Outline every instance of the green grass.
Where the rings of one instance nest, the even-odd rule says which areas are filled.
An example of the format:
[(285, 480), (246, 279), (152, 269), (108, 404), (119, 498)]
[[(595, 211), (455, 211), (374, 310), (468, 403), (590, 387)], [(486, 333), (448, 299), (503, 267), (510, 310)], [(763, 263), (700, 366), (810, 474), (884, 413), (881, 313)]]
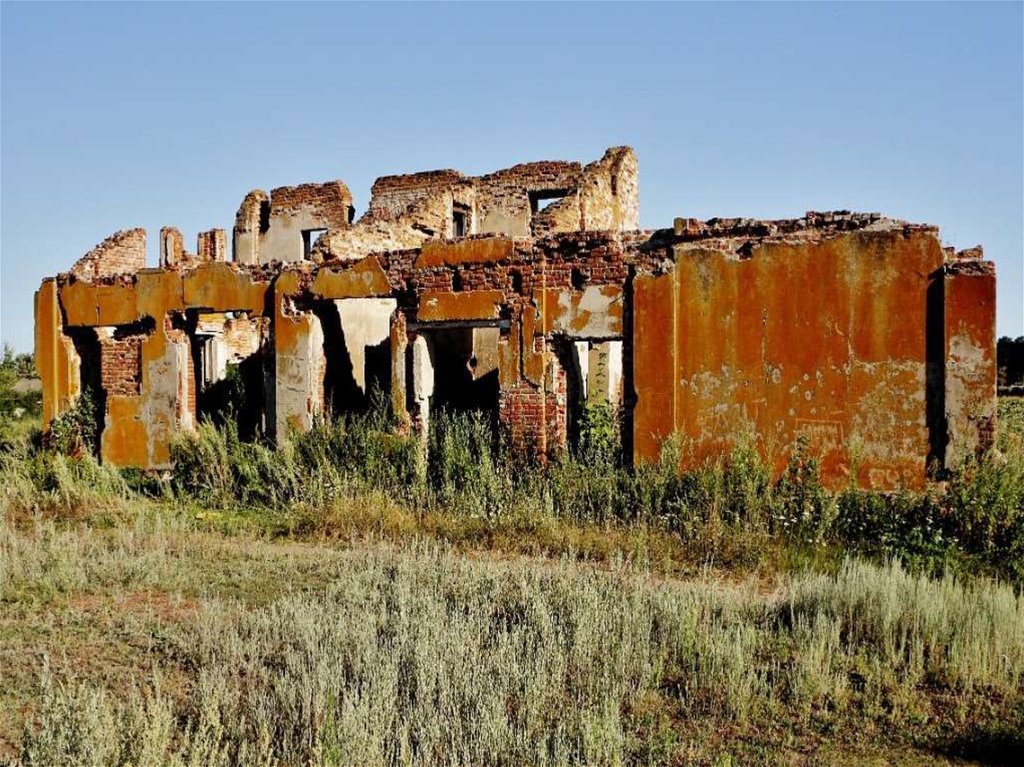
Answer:
[[(577, 450), (546, 467), (512, 464), (481, 420), (438, 417), (428, 464), (420, 463), (413, 440), (395, 436), (384, 412), (328, 424), (292, 438), (280, 453), (206, 425), (174, 447), (179, 469), (171, 481), (100, 466), (86, 454), (73, 459), (24, 438), (0, 448), (0, 755), (21, 764), (281, 764), (832, 764), (1008, 763), (1024, 746), (1024, 411), (1019, 400), (1000, 402), (1000, 452), (966, 464), (948, 484), (920, 493), (827, 492), (818, 484), (814, 459), (798, 451), (779, 482), (743, 445), (723, 460), (680, 475), (673, 442), (659, 463), (627, 471), (615, 450), (614, 422), (595, 412)], [(78, 421), (68, 418), (62, 441), (80, 452)]]
[[(24, 712), (19, 756), (24, 764), (714, 764), (728, 754), (745, 763), (775, 764), (781, 755), (832, 753), (838, 760), (873, 754), (967, 753), (1005, 726), (997, 748), (1018, 747), (1024, 661), (1024, 601), (1008, 587), (981, 580), (912, 576), (898, 566), (846, 561), (836, 573), (781, 576), (770, 585), (758, 580), (725, 581), (710, 572), (687, 581), (669, 580), (621, 562), (598, 568), (567, 558), (499, 560), (481, 553), (467, 557), (435, 543), (364, 544), (351, 548), (223, 536), (191, 529), (187, 521), (143, 513), (132, 525), (100, 529), (47, 522), (2, 529), (3, 672), (6, 707)], [(870, 733), (876, 742), (865, 749), (855, 733)]]

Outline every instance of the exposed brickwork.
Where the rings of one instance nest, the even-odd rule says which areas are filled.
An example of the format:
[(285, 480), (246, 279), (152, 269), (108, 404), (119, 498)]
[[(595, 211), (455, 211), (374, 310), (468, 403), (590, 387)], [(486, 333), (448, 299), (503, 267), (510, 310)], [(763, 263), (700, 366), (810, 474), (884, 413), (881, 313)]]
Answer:
[[(368, 211), (352, 228), (331, 231), (313, 257), (318, 260), (355, 259), (374, 252), (417, 247), (431, 238), (469, 236), (476, 233), (536, 236), (580, 230), (635, 230), (638, 218), (636, 157), (630, 148), (611, 148), (603, 158), (585, 168), (574, 162), (539, 162), (522, 164), (479, 177), (467, 177), (452, 169), (378, 178), (374, 185)], [(461, 216), (463, 234), (456, 232), (455, 213)], [(546, 201), (561, 195), (561, 201), (541, 210)]]
[(308, 258), (312, 244), (310, 232), (345, 229), (349, 226), (352, 210), (352, 197), (346, 185), (341, 180), (275, 188), (268, 195), (261, 190), (253, 190), (246, 195), (237, 213), (233, 234), (234, 261), (245, 264), (268, 263), (275, 261), (296, 261)]
[(132, 274), (145, 267), (146, 247), (146, 234), (144, 229), (137, 228), (119, 231), (107, 238), (81, 258), (70, 270), (70, 274), (84, 280), (90, 281), (121, 274)]
[[(340, 181), (249, 192), (236, 215), (232, 264), (222, 229), (201, 233), (195, 257), (184, 251), (177, 229), (161, 229), (161, 270), (141, 270), (144, 232), (118, 233), (40, 291), (37, 301), (37, 337), (47, 417), (67, 407), (92, 371), (108, 397), (102, 456), (118, 465), (167, 468), (172, 434), (195, 426), (198, 381), (215, 382), (228, 362), (245, 363), (266, 399), (253, 406), (266, 436), (280, 439), (292, 428), (308, 428), (332, 406), (342, 412), (367, 380), (390, 381), (391, 402), (402, 428), (424, 431), (438, 405), (494, 408), (514, 448), (542, 460), (570, 443), (594, 349), (613, 349), (627, 454), (636, 462), (655, 460), (669, 435), (681, 435), (687, 466), (727, 453), (739, 438), (750, 439), (779, 472), (797, 440), (804, 439), (819, 458), (825, 483), (849, 483), (856, 450), (858, 484), (883, 489), (922, 485), (929, 462), (989, 447), (994, 439), (994, 271), (979, 247), (958, 252), (942, 247), (935, 227), (893, 220), (874, 213), (816, 212), (785, 220), (678, 218), (672, 229), (640, 231), (635, 153), (620, 146), (585, 167), (573, 162), (528, 163), (477, 178), (446, 170), (377, 179), (367, 214), (350, 224), (351, 196)], [(344, 306), (357, 323), (359, 355), (353, 355), (341, 324), (341, 303), (351, 298), (377, 305), (375, 320), (354, 302)], [(95, 333), (97, 344), (73, 342)]]
[(104, 392), (109, 396), (134, 396), (140, 394), (142, 377), (141, 367), (142, 363), (141, 351), (143, 336), (136, 334), (124, 334), (115, 332), (108, 338), (100, 339), (100, 359), (101, 382)]
[(466, 179), (459, 171), (447, 169), (410, 174), (381, 177), (376, 180), (371, 190), (370, 215), (377, 219), (395, 219), (412, 210), (430, 196), (449, 192), (459, 186), (471, 186), (472, 182)]
[(186, 261), (188, 256), (184, 250), (182, 233), (174, 227), (162, 227), (160, 231), (160, 266), (164, 268), (172, 268), (178, 266)]
[(308, 210), (326, 228), (340, 228), (348, 226), (352, 196), (346, 185), (340, 181), (323, 182), (281, 187), (272, 190), (270, 194), (270, 222), (272, 226), (275, 218)]
[(228, 254), (227, 247), (226, 234), (223, 229), (214, 229), (204, 232), (200, 232), (197, 237), (197, 246), (196, 253), (199, 259), (206, 261), (227, 261)]

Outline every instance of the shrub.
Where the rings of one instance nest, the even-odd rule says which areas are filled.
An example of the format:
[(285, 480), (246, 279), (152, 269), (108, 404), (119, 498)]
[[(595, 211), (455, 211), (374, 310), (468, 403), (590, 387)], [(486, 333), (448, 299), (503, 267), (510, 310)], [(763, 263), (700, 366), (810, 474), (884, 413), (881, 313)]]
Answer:
[(461, 413), (442, 409), (432, 414), (429, 431), (426, 476), (435, 504), (481, 516), (494, 516), (501, 512), (501, 502), (509, 480), (500, 467), (500, 447), (493, 415), (476, 412)]
[(780, 479), (777, 488), (778, 513), (773, 527), (784, 535), (800, 542), (817, 545), (823, 544), (836, 514), (835, 498), (821, 486), (816, 459), (808, 454), (806, 438), (800, 436), (788, 462), (787, 468)]
[(72, 405), (54, 418), (43, 436), (43, 443), (48, 448), (62, 454), (79, 457), (85, 454), (96, 454), (99, 448), (100, 426), (103, 419), (103, 409), (102, 402), (91, 390), (85, 389)]

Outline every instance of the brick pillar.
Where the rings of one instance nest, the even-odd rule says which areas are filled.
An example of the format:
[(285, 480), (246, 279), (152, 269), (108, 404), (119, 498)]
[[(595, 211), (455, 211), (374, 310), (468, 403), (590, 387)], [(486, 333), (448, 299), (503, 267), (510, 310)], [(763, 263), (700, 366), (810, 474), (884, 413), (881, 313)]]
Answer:
[(166, 268), (172, 268), (177, 266), (183, 262), (185, 255), (183, 243), (183, 238), (180, 231), (173, 227), (162, 227), (160, 231), (160, 266)]
[(945, 348), (945, 387), (944, 398), (948, 440), (945, 452), (946, 468), (953, 468), (966, 456), (979, 454), (990, 448), (994, 442), (996, 421), (996, 285), (994, 263), (970, 258), (946, 263), (944, 285)]
[(200, 232), (197, 237), (197, 255), (199, 259), (204, 261), (227, 262), (227, 247), (226, 234), (223, 229), (213, 229), (205, 232)]
[(312, 427), (315, 418), (323, 414), (323, 379), (324, 373), (323, 330), (319, 319), (310, 311), (284, 319), (289, 326), (286, 330), (278, 325), (275, 329), (276, 371), (275, 388), (276, 426), (275, 435), (280, 442), (290, 430), (307, 431)]
[(391, 358), (391, 403), (392, 411), (399, 424), (400, 430), (405, 431), (410, 427), (410, 418), (407, 407), (406, 376), (406, 363), (408, 343), (405, 314), (400, 310), (396, 310), (391, 314), (389, 335)]

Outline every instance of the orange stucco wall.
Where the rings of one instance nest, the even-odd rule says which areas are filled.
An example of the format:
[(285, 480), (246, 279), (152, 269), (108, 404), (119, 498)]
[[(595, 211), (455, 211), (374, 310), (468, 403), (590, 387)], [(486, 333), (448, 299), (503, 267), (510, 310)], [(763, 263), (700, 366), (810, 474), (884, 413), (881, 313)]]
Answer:
[(861, 232), (826, 239), (765, 242), (743, 258), (712, 241), (675, 246), (675, 270), (660, 276), (638, 276), (634, 284), (634, 387), (637, 400), (633, 424), (634, 456), (641, 461), (655, 458), (662, 440), (674, 430), (684, 438), (684, 461), (692, 465), (727, 451), (741, 438), (752, 438), (764, 456), (780, 470), (801, 434), (821, 460), (824, 479), (832, 485), (844, 483), (855, 468), (860, 483), (871, 487), (918, 486), (924, 482), (929, 430), (926, 412), (926, 316), (930, 276), (944, 263), (940, 244), (934, 231), (909, 229), (905, 231)]
[(835, 487), (851, 481), (877, 489), (923, 486), (930, 461), (963, 449), (981, 449), (991, 442), (995, 401), (994, 272), (977, 258), (953, 260), (942, 250), (936, 229), (873, 218), (827, 225), (810, 218), (780, 223), (771, 235), (749, 234), (758, 223), (685, 225), (677, 232), (567, 235), (551, 240), (476, 239), (372, 256), (357, 261), (261, 268), (206, 262), (170, 269), (147, 269), (94, 283), (65, 277), (45, 281), (36, 296), (36, 342), (46, 422), (72, 402), (80, 387), (79, 359), (69, 333), (81, 327), (141, 335), (139, 376), (108, 399), (101, 449), (103, 458), (116, 465), (167, 468), (174, 433), (192, 428), (196, 412), (195, 349), (183, 324), (184, 312), (242, 312), (263, 318), (270, 331), (266, 425), (271, 434), (309, 426), (325, 405), (325, 334), (317, 314), (323, 303), (348, 298), (388, 297), (398, 306), (391, 320), (392, 395), (396, 413), (405, 417), (408, 343), (418, 324), (469, 323), (498, 326), (499, 415), (519, 445), (543, 453), (566, 444), (566, 372), (558, 363), (557, 346), (564, 341), (623, 339), (627, 421), (634, 461), (654, 461), (670, 435), (680, 435), (683, 466), (694, 467), (749, 439), (779, 472), (801, 438), (819, 459), (824, 481)]
[(995, 407), (997, 378), (995, 312), (996, 290), (994, 271), (990, 262), (954, 263), (949, 266), (944, 281), (945, 352), (944, 401), (946, 425), (945, 465), (954, 469), (964, 458), (987, 449), (994, 442), (996, 423)]

